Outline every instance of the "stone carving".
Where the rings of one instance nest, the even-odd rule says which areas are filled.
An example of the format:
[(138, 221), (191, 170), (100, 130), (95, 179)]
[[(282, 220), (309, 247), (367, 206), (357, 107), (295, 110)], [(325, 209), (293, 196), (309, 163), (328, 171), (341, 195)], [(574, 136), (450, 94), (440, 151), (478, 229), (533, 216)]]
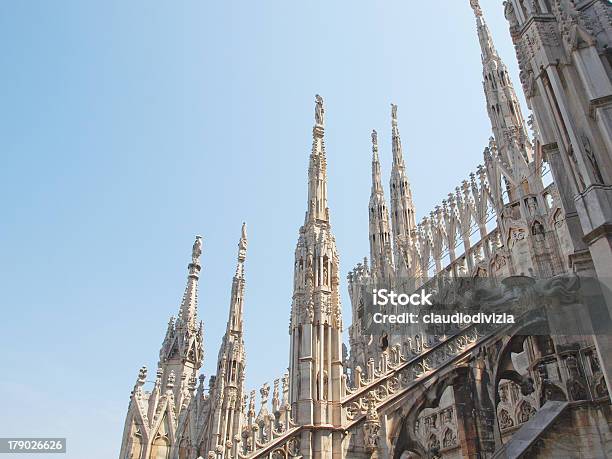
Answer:
[(376, 404), (377, 400), (374, 392), (370, 392), (368, 396), (367, 407), (366, 420), (364, 423), (364, 437), (365, 447), (367, 451), (371, 452), (378, 449), (380, 440), (379, 436), (380, 424), (379, 418), (376, 409)]
[(455, 433), (451, 429), (447, 429), (444, 435), (443, 440), (443, 448), (449, 448), (456, 445), (457, 443), (457, 437)]
[(318, 93), (315, 97), (316, 104), (315, 107), (315, 124), (318, 126), (323, 126), (324, 124), (324, 110), (323, 99)]
[(520, 423), (524, 423), (528, 421), (534, 414), (535, 416), (536, 411), (528, 402), (524, 402), (520, 405), (520, 409), (518, 415), (518, 422)]
[(197, 235), (193, 245), (192, 252), (192, 264), (196, 265), (199, 264), (201, 253), (202, 255), (202, 237)]
[(500, 429), (504, 430), (509, 428), (513, 426), (514, 422), (507, 411), (503, 409), (502, 409), (499, 414), (499, 419)]
[(482, 12), (481, 8), (479, 4), (479, 0), (470, 0), (470, 5), (474, 11), (474, 12), (477, 17), (481, 17), (482, 16)]

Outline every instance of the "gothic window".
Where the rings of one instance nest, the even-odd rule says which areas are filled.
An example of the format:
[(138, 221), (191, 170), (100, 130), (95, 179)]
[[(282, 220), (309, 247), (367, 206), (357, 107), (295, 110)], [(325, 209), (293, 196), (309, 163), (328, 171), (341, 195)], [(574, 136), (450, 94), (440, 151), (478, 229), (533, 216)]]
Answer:
[(180, 442), (179, 447), (179, 459), (189, 459), (189, 443), (188, 439), (184, 439)]
[(170, 447), (168, 439), (165, 437), (158, 436), (154, 441), (152, 445), (151, 456), (150, 454), (150, 459), (169, 459), (169, 453)]
[(386, 333), (383, 333), (383, 334), (380, 339), (380, 347), (383, 352), (387, 349), (389, 344), (388, 339), (388, 337)]
[(152, 459), (169, 459), (170, 448), (170, 444), (167, 433), (168, 433), (167, 417), (165, 413), (163, 417), (158, 431), (153, 441), (151, 451), (149, 458)]
[(555, 349), (553, 341), (550, 336), (545, 335), (541, 335), (536, 337), (535, 338), (537, 345), (539, 351), (542, 356), (550, 355), (555, 353)]
[(543, 235), (545, 234), (545, 230), (543, 225), (538, 221), (537, 220), (533, 223), (532, 228), (532, 235), (536, 236), (539, 235)]
[(127, 454), (125, 459), (140, 459), (142, 451), (142, 438), (141, 433), (139, 428), (134, 425), (132, 430), (133, 432), (131, 442), (128, 448)]

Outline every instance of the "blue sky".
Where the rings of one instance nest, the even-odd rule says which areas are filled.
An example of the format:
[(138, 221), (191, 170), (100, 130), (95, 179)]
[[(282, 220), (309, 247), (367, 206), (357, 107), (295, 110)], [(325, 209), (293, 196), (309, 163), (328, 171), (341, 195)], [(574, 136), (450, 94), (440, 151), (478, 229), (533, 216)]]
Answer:
[[(154, 369), (169, 316), (179, 309), (194, 234), (205, 235), (199, 312), (205, 328), (205, 375), (211, 375), (225, 323), (241, 221), (249, 223), (246, 306), (247, 383), (250, 389), (281, 375), (288, 362), (288, 321), (291, 298), (293, 251), (306, 206), (306, 179), (315, 93), (325, 96), (330, 210), (344, 273), (368, 254), (367, 209), (370, 187), (370, 130), (378, 129), (385, 184), (390, 166), (390, 102), (397, 103), (406, 162), (419, 217), (429, 213), (480, 161), (490, 133), (481, 82), (480, 52), (469, 0), (448, 0), (435, 2), (346, 0), (297, 2), (264, 0), (258, 2), (33, 0), (0, 4), (0, 147), (1, 253), (0, 390), (0, 436), (68, 436), (68, 458), (106, 459), (117, 456), (129, 395), (141, 364)], [(519, 90), (515, 58), (500, 1), (481, 1), (500, 53), (510, 68)], [(350, 307), (343, 283), (345, 323), (350, 322)]]

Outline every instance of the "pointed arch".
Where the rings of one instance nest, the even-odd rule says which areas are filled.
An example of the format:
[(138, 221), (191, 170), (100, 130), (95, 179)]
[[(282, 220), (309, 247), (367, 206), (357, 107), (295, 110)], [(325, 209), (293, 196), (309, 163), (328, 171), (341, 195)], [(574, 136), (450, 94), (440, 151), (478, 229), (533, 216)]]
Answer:
[(132, 422), (130, 437), (128, 442), (128, 446), (126, 452), (125, 459), (141, 459), (142, 454), (143, 450), (143, 437), (142, 432), (139, 426), (134, 422)]
[(170, 430), (167, 414), (165, 412), (156, 433), (153, 437), (149, 459), (169, 459), (170, 453), (170, 447), (171, 445), (169, 436)]

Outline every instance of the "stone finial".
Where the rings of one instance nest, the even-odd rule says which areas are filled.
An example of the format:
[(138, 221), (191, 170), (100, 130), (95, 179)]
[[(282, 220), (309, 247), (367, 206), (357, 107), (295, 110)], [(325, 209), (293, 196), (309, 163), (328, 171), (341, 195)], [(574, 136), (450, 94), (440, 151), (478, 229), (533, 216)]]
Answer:
[(247, 413), (247, 409), (248, 399), (249, 398), (247, 394), (243, 394), (242, 396), (241, 405), (241, 409), (243, 414), (245, 414)]
[(198, 377), (199, 384), (198, 389), (199, 391), (203, 391), (204, 390), (205, 376), (204, 374), (200, 374)]
[(378, 137), (377, 132), (376, 130), (372, 130), (371, 136), (372, 144), (372, 150), (373, 152), (377, 152), (378, 150)]
[(254, 417), (255, 411), (255, 400), (256, 394), (255, 390), (253, 390), (250, 392), (249, 403), (249, 409), (248, 411), (249, 415), (253, 415)]
[(393, 126), (397, 126), (397, 105), (392, 103), (391, 106), (391, 110), (392, 124)]
[(200, 257), (202, 253), (202, 236), (198, 235), (197, 234), (192, 248), (192, 264), (195, 265), (199, 265), (200, 263)]
[(264, 384), (260, 389), (261, 401), (262, 405), (266, 404), (268, 401), (270, 389), (270, 387), (268, 383), (264, 383)]
[(280, 404), (281, 403), (279, 393), (280, 395), (279, 387), (280, 379), (276, 378), (273, 382), (273, 391), (272, 400), (273, 412), (275, 412), (279, 410)]
[(143, 385), (146, 381), (147, 372), (147, 368), (148, 367), (144, 366), (140, 368), (138, 376), (138, 380), (137, 380), (139, 385)]
[(246, 258), (247, 242), (247, 227), (245, 222), (243, 222), (241, 232), (241, 239), (240, 237), (238, 248), (239, 246), (238, 255), (238, 260), (239, 264), (244, 262)]
[(288, 396), (289, 392), (289, 374), (285, 373), (282, 378), (282, 404), (286, 406), (289, 402)]
[(476, 17), (481, 17), (482, 15), (482, 11), (479, 2), (479, 0), (470, 0), (470, 5), (472, 8)]
[(316, 94), (315, 97), (315, 125), (321, 127), (325, 126), (324, 125), (324, 112), (325, 112), (324, 108), (323, 99), (320, 95)]

